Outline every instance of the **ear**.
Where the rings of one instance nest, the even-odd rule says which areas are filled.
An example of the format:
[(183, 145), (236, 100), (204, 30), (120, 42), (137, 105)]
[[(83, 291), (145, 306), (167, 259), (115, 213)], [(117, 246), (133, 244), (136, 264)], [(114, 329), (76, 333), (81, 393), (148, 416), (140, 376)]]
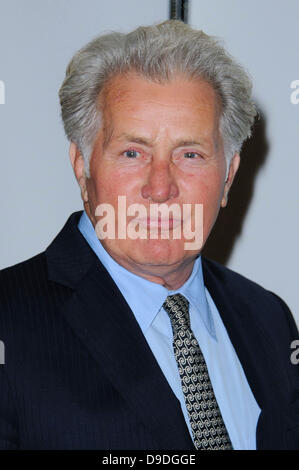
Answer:
[(221, 203), (222, 208), (226, 207), (228, 199), (228, 194), (234, 180), (236, 174), (238, 170), (240, 162), (240, 155), (236, 152), (231, 160), (228, 175), (225, 183), (223, 195)]
[(81, 196), (84, 203), (88, 203), (88, 194), (86, 184), (86, 177), (85, 172), (84, 159), (77, 146), (75, 143), (71, 142), (69, 150), (69, 155), (72, 167), (76, 178), (81, 190)]

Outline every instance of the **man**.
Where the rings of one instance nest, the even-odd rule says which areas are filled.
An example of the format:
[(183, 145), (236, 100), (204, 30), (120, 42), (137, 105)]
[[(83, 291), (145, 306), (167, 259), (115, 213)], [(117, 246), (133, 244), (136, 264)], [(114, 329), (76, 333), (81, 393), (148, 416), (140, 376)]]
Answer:
[(70, 158), (86, 210), (71, 215), (65, 226), (45, 252), (1, 272), (1, 338), (5, 345), (5, 363), (0, 370), (0, 448), (17, 449), (293, 449), (299, 446), (299, 391), (298, 368), (290, 362), (290, 344), (299, 334), (286, 304), (276, 295), (222, 266), (200, 255), (221, 207), (226, 207), (229, 190), (239, 167), (241, 143), (249, 136), (255, 112), (251, 97), (251, 84), (246, 74), (214, 39), (177, 21), (169, 21), (156, 26), (138, 29), (127, 35), (113, 33), (97, 38), (76, 54), (69, 65), (60, 92), (63, 122), (70, 144)]

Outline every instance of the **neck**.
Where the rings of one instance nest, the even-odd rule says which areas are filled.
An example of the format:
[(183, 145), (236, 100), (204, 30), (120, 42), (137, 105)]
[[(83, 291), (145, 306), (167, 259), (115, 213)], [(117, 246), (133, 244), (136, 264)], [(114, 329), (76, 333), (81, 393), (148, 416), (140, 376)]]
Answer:
[(196, 257), (196, 255), (191, 259), (185, 260), (182, 262), (169, 266), (159, 265), (160, 266), (146, 265), (142, 265), (136, 264), (132, 259), (121, 259), (114, 257), (110, 252), (110, 254), (116, 262), (129, 271), (147, 280), (161, 285), (170, 290), (175, 290), (180, 288), (188, 279), (191, 275)]

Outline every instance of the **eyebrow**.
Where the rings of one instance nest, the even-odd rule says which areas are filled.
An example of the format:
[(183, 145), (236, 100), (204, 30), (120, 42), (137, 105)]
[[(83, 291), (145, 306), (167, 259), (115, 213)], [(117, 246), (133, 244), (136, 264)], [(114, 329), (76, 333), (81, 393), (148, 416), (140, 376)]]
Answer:
[(152, 147), (151, 141), (145, 138), (138, 137), (130, 134), (124, 133), (123, 133), (116, 139), (119, 140), (124, 140), (144, 145), (151, 147)]
[[(150, 140), (125, 133), (123, 133), (116, 139), (119, 140), (125, 140), (129, 142), (133, 142), (136, 143), (150, 147), (154, 147)], [(174, 142), (174, 146), (177, 147), (182, 147), (194, 145), (201, 145), (203, 144), (199, 141), (193, 139), (183, 140), (179, 139)]]

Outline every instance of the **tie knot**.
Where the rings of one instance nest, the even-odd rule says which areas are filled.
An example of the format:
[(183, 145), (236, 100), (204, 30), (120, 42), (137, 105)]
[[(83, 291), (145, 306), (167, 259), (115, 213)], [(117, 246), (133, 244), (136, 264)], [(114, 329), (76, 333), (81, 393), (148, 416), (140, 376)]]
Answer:
[(181, 294), (175, 294), (167, 297), (164, 303), (163, 302), (163, 307), (168, 314), (170, 318), (173, 330), (177, 330), (181, 328), (186, 328), (190, 329), (189, 307), (189, 303), (187, 299)]

